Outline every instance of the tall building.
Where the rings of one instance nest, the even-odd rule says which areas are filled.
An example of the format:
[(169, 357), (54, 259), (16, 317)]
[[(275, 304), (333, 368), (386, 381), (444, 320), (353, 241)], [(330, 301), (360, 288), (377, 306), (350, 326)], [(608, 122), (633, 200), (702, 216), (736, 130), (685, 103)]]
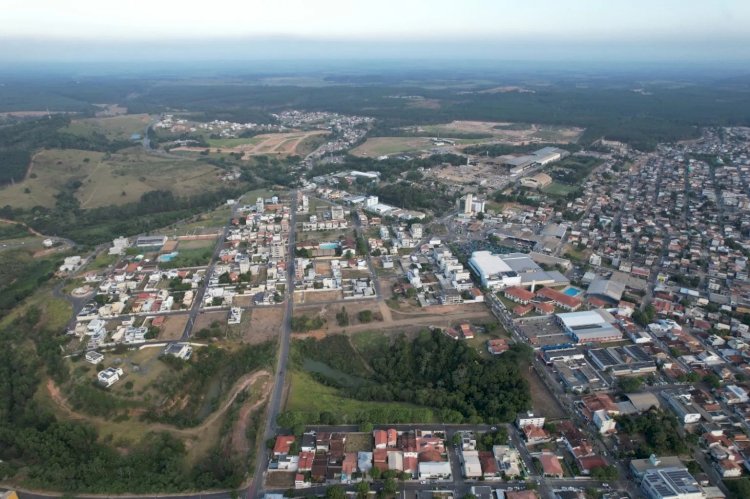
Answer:
[(469, 214), (469, 216), (472, 212), (473, 206), (473, 196), (470, 192), (465, 196), (464, 207), (464, 214)]
[(256, 212), (261, 213), (265, 212), (264, 211), (264, 201), (262, 197), (258, 197), (256, 201)]

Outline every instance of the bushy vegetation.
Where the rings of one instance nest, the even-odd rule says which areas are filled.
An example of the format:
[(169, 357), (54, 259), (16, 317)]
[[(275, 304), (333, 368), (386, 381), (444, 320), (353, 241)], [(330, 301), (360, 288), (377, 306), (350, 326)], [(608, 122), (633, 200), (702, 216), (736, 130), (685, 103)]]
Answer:
[[(529, 350), (520, 345), (514, 347), (500, 358), (485, 359), (463, 342), (455, 342), (439, 332), (424, 331), (413, 341), (401, 335), (391, 343), (368, 349), (366, 366), (345, 336), (329, 336), (322, 340), (306, 339), (298, 350), (303, 358), (309, 358), (324, 363), (340, 372), (369, 381), (355, 386), (345, 385), (324, 373), (315, 376), (323, 383), (337, 388), (342, 396), (363, 401), (404, 402), (431, 408), (439, 412), (441, 420), (448, 422), (491, 422), (512, 421), (517, 413), (528, 408), (531, 401), (528, 387), (520, 372), (521, 366), (529, 361)], [(335, 408), (332, 408), (329, 418), (336, 418)]]
[[(215, 410), (231, 388), (241, 376), (263, 367), (268, 367), (273, 363), (275, 346), (274, 342), (266, 342), (259, 345), (245, 345), (235, 351), (211, 346), (198, 350), (184, 368), (174, 371), (157, 382), (160, 393), (169, 398), (184, 400), (184, 404), (167, 405), (167, 408), (154, 407), (146, 413), (146, 419), (168, 423), (181, 427), (188, 427), (197, 425), (209, 414)], [(209, 386), (218, 386), (218, 389), (209, 390)]]
[[(19, 480), (25, 486), (70, 492), (147, 493), (216, 488), (234, 488), (239, 486), (247, 469), (243, 463), (213, 452), (193, 465), (187, 462), (184, 443), (167, 433), (150, 432), (123, 454), (101, 440), (93, 427), (83, 422), (59, 420), (36, 401), (34, 395), (42, 386), (44, 371), (59, 383), (64, 383), (69, 377), (60, 353), (61, 339), (56, 332), (44, 330), (39, 310), (32, 308), (0, 333), (0, 480), (8, 481)], [(256, 354), (259, 360), (251, 360), (248, 352), (236, 355), (228, 363), (227, 376), (240, 374), (249, 365), (261, 361), (268, 353), (268, 347), (261, 346)], [(193, 375), (202, 375), (196, 370)]]
[(57, 264), (58, 257), (48, 258), (34, 258), (26, 250), (9, 250), (0, 252), (0, 316), (6, 313), (31, 294), (42, 284), (53, 277)]
[(663, 455), (681, 454), (687, 451), (686, 441), (679, 434), (679, 423), (674, 415), (655, 409), (638, 415), (621, 415), (616, 418), (619, 432), (628, 435), (639, 435), (643, 437), (634, 451), (635, 458), (645, 458), (652, 454)]
[(305, 332), (322, 328), (325, 324), (325, 319), (318, 315), (311, 316), (303, 315), (296, 317), (292, 317), (291, 322), (291, 328), (293, 332), (299, 332), (297, 333)]

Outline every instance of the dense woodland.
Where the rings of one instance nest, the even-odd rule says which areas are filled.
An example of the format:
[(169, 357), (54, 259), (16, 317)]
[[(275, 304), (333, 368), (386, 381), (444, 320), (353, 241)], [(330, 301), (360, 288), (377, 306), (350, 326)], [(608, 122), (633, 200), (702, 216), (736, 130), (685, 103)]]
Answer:
[[(463, 422), (485, 422), (492, 423), (512, 421), (517, 413), (527, 409), (531, 402), (528, 386), (520, 371), (529, 361), (530, 352), (522, 345), (516, 345), (500, 358), (484, 358), (463, 342), (456, 342), (440, 332), (424, 330), (413, 341), (402, 335), (390, 343), (359, 353), (352, 348), (345, 336), (329, 336), (322, 340), (307, 339), (299, 344), (294, 357), (297, 366), (301, 366), (303, 359), (308, 358), (325, 364), (339, 372), (354, 378), (358, 383), (343, 383), (340, 378), (320, 372), (315, 375), (318, 381), (339, 388), (342, 394), (350, 398), (368, 401), (405, 402), (432, 409), (439, 413), (441, 421), (458, 423)], [(346, 422), (380, 421), (369, 419), (370, 414), (360, 414), (361, 420), (347, 420)], [(332, 414), (325, 416), (338, 422), (335, 408), (331, 408)], [(281, 422), (299, 421), (287, 415)]]

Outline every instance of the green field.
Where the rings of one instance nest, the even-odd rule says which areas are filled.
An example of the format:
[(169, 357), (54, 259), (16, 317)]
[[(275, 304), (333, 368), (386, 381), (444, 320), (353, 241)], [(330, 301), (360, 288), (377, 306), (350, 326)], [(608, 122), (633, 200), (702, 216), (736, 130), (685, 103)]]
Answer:
[(221, 182), (217, 176), (218, 168), (190, 160), (182, 160), (152, 156), (137, 148), (109, 155), (99, 152), (76, 150), (46, 150), (35, 155), (29, 178), (14, 185), (0, 189), (3, 204), (8, 204), (14, 207), (29, 208), (35, 206), (54, 207), (56, 200), (55, 196), (63, 190), (73, 190), (83, 209), (109, 205), (137, 202), (144, 193), (160, 189), (169, 190), (178, 195), (197, 194), (220, 186)]
[(388, 412), (393, 410), (412, 411), (429, 413), (430, 417), (425, 420), (412, 422), (434, 422), (435, 418), (431, 410), (410, 404), (394, 402), (374, 402), (362, 401), (346, 398), (338, 394), (336, 389), (322, 384), (316, 381), (307, 373), (299, 371), (292, 371), (292, 383), (286, 407), (286, 411), (298, 411), (304, 413), (334, 411), (342, 420), (355, 421), (358, 414), (365, 412)]
[(90, 136), (96, 133), (104, 134), (110, 140), (129, 140), (133, 134), (143, 135), (146, 127), (149, 123), (150, 119), (147, 114), (134, 114), (103, 118), (91, 118), (74, 120), (66, 127), (62, 131), (76, 135), (85, 136)]
[(571, 193), (580, 190), (576, 186), (564, 184), (559, 182), (554, 182), (542, 190), (549, 195), (560, 197), (564, 197)]
[(351, 154), (362, 157), (377, 157), (382, 155), (386, 155), (419, 151), (429, 149), (433, 147), (432, 143), (428, 138), (414, 137), (375, 137), (369, 139), (363, 144), (352, 150)]

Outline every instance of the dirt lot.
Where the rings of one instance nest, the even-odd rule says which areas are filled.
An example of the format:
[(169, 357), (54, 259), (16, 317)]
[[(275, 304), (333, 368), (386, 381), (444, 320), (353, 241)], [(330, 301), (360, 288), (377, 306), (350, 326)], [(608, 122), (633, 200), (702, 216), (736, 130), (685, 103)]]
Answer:
[[(210, 152), (217, 153), (241, 153), (245, 159), (250, 156), (274, 154), (279, 155), (291, 155), (296, 154), (298, 148), (305, 140), (317, 135), (324, 135), (330, 133), (323, 130), (315, 130), (313, 131), (267, 134), (258, 135), (247, 140), (247, 143), (239, 144), (231, 146), (221, 146), (209, 148)], [(206, 148), (194, 147), (179, 147), (172, 150), (175, 151), (203, 152)]]
[(565, 413), (562, 410), (554, 397), (547, 388), (533, 369), (524, 369), (523, 374), (529, 385), (532, 398), (532, 408), (535, 413), (539, 414), (543, 414), (550, 420), (559, 419), (565, 417)]
[(295, 472), (277, 471), (271, 471), (266, 474), (265, 485), (266, 489), (289, 489), (294, 487)]
[(244, 312), (243, 320), (241, 325), (242, 331), (242, 340), (248, 343), (253, 344), (261, 343), (278, 337), (283, 319), (284, 308), (279, 306), (272, 307), (257, 307)]
[(345, 446), (345, 452), (370, 452), (373, 448), (373, 438), (371, 433), (348, 433), (347, 440)]
[(343, 299), (343, 295), (341, 291), (337, 290), (332, 290), (330, 291), (296, 291), (294, 294), (294, 298), (295, 304), (314, 303), (326, 302)]
[(431, 132), (446, 137), (450, 137), (451, 133), (461, 134), (472, 133), (492, 135), (494, 140), (512, 143), (533, 142), (575, 142), (585, 130), (580, 128), (545, 125), (491, 122), (473, 121), (454, 121), (447, 124), (419, 127), (422, 131)]
[(218, 321), (224, 328), (227, 324), (228, 314), (226, 311), (216, 311), (214, 312), (206, 312), (200, 313), (195, 321), (193, 328), (193, 331), (197, 332), (204, 328), (209, 328), (214, 321)]
[(181, 336), (184, 331), (188, 318), (188, 314), (176, 315), (167, 317), (161, 327), (159, 335), (159, 340), (171, 341), (180, 339)]
[(411, 152), (428, 149), (433, 147), (429, 138), (417, 137), (376, 137), (367, 139), (365, 143), (349, 152), (353, 155), (363, 157), (377, 157), (383, 155)]

